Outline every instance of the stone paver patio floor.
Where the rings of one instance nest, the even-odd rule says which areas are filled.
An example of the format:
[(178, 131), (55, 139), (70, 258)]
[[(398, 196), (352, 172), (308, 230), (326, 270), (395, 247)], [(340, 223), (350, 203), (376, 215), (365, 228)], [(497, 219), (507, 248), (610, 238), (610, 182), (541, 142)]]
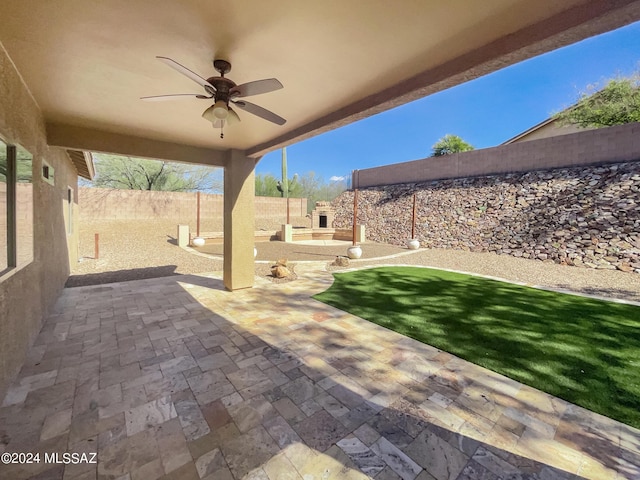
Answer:
[(40, 463), (28, 465), (0, 465), (1, 479), (222, 479), (451, 479), (640, 479), (640, 431), (561, 400), (313, 300), (310, 296), (329, 287), (333, 277), (317, 267), (300, 265), (298, 281), (277, 285), (261, 280), (254, 289), (226, 293), (217, 275), (185, 275), (65, 290), (30, 351), (19, 377), (11, 386), (0, 409), (0, 452), (97, 453), (97, 463)]

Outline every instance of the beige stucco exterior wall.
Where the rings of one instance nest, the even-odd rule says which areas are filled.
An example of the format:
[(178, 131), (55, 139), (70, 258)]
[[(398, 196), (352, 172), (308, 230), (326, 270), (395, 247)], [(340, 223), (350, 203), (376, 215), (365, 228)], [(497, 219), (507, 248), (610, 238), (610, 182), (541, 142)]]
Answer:
[(518, 143), (545, 138), (548, 138), (556, 136), (582, 132), (586, 130), (590, 130), (593, 128), (580, 128), (574, 125), (559, 125), (557, 122), (553, 121), (526, 134), (510, 143)]
[[(0, 398), (3, 398), (8, 384), (17, 373), (24, 361), (27, 349), (35, 339), (42, 325), (43, 318), (50, 312), (62, 289), (69, 273), (69, 261), (77, 261), (77, 225), (72, 235), (67, 235), (65, 226), (63, 208), (69, 186), (74, 187), (74, 198), (77, 198), (77, 174), (64, 151), (47, 147), (44, 123), (40, 110), (22, 82), (4, 48), (0, 45), (0, 136), (10, 144), (19, 144), (33, 154), (34, 250), (34, 260), (22, 268), (12, 271), (0, 278)], [(40, 175), (43, 158), (55, 169), (55, 187), (42, 180)], [(76, 202), (74, 209), (78, 219)]]

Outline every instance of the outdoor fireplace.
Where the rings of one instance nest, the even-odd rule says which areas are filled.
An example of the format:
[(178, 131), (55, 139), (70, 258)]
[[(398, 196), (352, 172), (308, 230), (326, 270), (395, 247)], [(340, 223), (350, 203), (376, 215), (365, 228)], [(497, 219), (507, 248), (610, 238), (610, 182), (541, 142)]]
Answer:
[(325, 228), (331, 228), (335, 217), (335, 209), (331, 206), (331, 202), (322, 201), (316, 202), (315, 209), (311, 212), (312, 222), (312, 229)]

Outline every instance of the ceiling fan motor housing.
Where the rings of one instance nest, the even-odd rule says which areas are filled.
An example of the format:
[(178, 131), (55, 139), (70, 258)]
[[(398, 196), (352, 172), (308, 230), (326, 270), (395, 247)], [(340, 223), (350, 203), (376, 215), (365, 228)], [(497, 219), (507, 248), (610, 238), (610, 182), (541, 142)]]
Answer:
[(231, 71), (231, 63), (225, 60), (219, 59), (214, 59), (213, 63), (214, 69), (220, 73), (220, 77), (211, 77), (206, 80), (215, 87), (216, 91), (214, 98), (216, 102), (223, 101), (228, 107), (229, 99), (229, 93), (231, 89), (237, 85), (233, 82), (223, 76)]
[(213, 61), (213, 65), (216, 71), (217, 71), (223, 76), (231, 71), (231, 65), (228, 61), (220, 59), (216, 59)]
[(207, 79), (210, 84), (214, 86), (216, 90), (215, 95), (215, 100), (219, 101), (221, 100), (228, 104), (231, 89), (236, 86), (235, 82), (229, 79), (222, 77), (211, 77)]

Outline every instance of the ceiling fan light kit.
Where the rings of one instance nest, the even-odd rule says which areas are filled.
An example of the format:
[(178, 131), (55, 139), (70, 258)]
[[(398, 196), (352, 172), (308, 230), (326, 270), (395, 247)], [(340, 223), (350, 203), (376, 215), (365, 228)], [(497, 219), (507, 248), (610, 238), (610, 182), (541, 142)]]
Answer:
[(202, 117), (209, 121), (213, 123), (217, 120), (219, 120), (215, 115), (213, 112), (215, 105), (215, 104), (208, 108), (203, 112)]
[(159, 60), (188, 78), (197, 83), (204, 88), (206, 95), (198, 94), (178, 94), (140, 97), (146, 101), (153, 101), (170, 100), (187, 97), (201, 99), (213, 99), (214, 103), (203, 112), (202, 117), (211, 122), (214, 128), (221, 128), (221, 138), (224, 138), (222, 129), (226, 123), (232, 125), (240, 122), (240, 117), (230, 107), (230, 103), (249, 113), (281, 126), (287, 123), (285, 119), (266, 109), (252, 103), (237, 99), (271, 92), (283, 88), (282, 84), (275, 78), (259, 80), (237, 85), (224, 75), (231, 71), (231, 65), (228, 61), (217, 59), (213, 61), (214, 68), (219, 72), (221, 76), (211, 77), (206, 79), (175, 61), (167, 57), (157, 56)]
[(230, 107), (229, 107), (227, 113), (228, 111), (228, 114), (225, 120), (228, 125), (233, 125), (238, 123), (241, 121), (237, 113)]
[(226, 102), (222, 100), (217, 100), (213, 107), (213, 113), (216, 118), (221, 119), (223, 120), (227, 118), (228, 114), (228, 107)]

